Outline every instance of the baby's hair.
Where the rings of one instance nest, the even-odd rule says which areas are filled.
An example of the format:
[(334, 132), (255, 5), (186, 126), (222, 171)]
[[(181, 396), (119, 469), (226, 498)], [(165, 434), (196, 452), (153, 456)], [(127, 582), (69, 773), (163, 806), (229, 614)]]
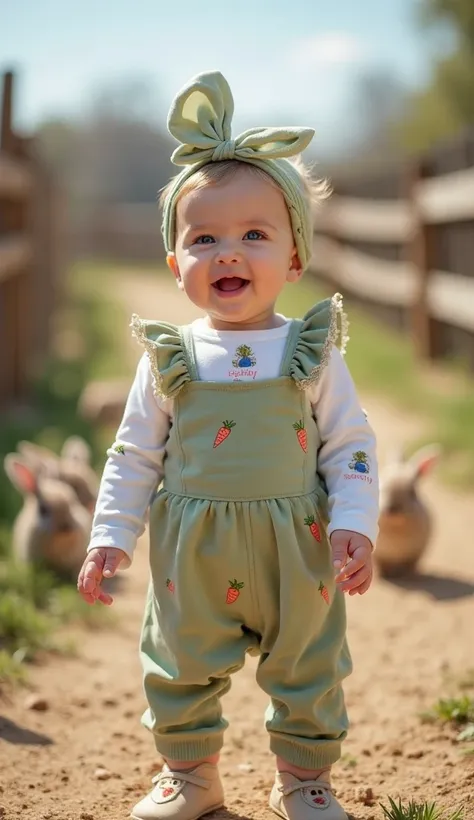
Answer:
[[(197, 191), (209, 185), (216, 185), (234, 177), (238, 173), (244, 172), (265, 180), (275, 188), (281, 191), (276, 181), (260, 167), (237, 160), (225, 160), (217, 162), (211, 162), (203, 166), (185, 181), (178, 194), (177, 201), (193, 191)], [(304, 163), (299, 155), (288, 160), (295, 166), (301, 179), (303, 195), (311, 211), (323, 201), (329, 197), (331, 190), (328, 181), (324, 179), (317, 179), (312, 176), (312, 169)], [(161, 208), (163, 208), (175, 182), (176, 177), (173, 177), (166, 186), (162, 189), (159, 200)]]

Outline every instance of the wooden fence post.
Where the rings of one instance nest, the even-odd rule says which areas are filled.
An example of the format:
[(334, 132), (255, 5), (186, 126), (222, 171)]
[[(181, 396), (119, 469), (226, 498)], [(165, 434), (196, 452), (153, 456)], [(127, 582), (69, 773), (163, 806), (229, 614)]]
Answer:
[(413, 265), (415, 274), (417, 278), (415, 298), (411, 311), (411, 325), (415, 352), (420, 358), (431, 359), (435, 357), (435, 337), (433, 324), (430, 314), (428, 291), (430, 276), (433, 269), (435, 254), (435, 226), (429, 225), (424, 221), (422, 212), (417, 195), (418, 184), (427, 176), (427, 164), (420, 160), (410, 166), (408, 174), (408, 197), (413, 219), (412, 234), (407, 241), (407, 259)]
[(12, 72), (5, 72), (3, 80), (0, 131), (0, 150), (4, 151), (8, 153), (13, 149), (14, 137), (12, 130), (13, 81), (13, 76)]
[(34, 185), (30, 207), (31, 236), (34, 249), (34, 278), (32, 284), (35, 307), (31, 329), (32, 353), (30, 360), (30, 373), (35, 376), (39, 375), (44, 359), (50, 348), (52, 329), (58, 274), (56, 258), (59, 238), (55, 234), (58, 217), (55, 190), (49, 173), (43, 166), (38, 155), (37, 147), (33, 143), (31, 159), (34, 171)]
[[(28, 375), (32, 345), (31, 323), (35, 308), (32, 298), (33, 266), (34, 262), (31, 258), (1, 283), (1, 306), (4, 327), (2, 335), (6, 360), (3, 365), (2, 387), (7, 401), (25, 398), (28, 382)], [(14, 77), (12, 71), (4, 74), (1, 114), (0, 135), (0, 150), (9, 157), (20, 161), (24, 167), (28, 167), (28, 141), (21, 138), (13, 131), (12, 120), (14, 89)], [(30, 197), (8, 197), (1, 203), (1, 232), (6, 237), (31, 239), (31, 224)]]
[[(18, 306), (18, 286), (14, 277), (7, 279), (1, 283), (1, 341), (4, 352), (4, 358), (2, 366), (2, 392), (4, 398), (9, 399), (16, 393), (17, 362), (16, 321)], [(0, 150), (11, 156), (15, 148), (15, 136), (12, 130), (13, 89), (13, 72), (6, 72), (3, 76), (0, 130)], [(18, 203), (6, 199), (0, 203), (0, 221), (2, 234), (8, 234), (16, 230), (19, 212)]]

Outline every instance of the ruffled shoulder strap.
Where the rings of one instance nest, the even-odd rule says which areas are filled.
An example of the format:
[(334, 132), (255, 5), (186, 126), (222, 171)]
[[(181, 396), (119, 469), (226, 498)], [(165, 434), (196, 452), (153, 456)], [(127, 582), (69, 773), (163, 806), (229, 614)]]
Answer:
[(144, 348), (149, 358), (152, 374), (154, 391), (157, 397), (164, 399), (173, 398), (178, 394), (185, 384), (191, 380), (182, 339), (178, 326), (168, 323), (142, 319), (134, 313), (131, 320), (132, 334)]
[(343, 310), (343, 302), (341, 294), (337, 293), (333, 297), (321, 301), (308, 311), (301, 321), (300, 330), (290, 365), (290, 374), (300, 389), (307, 389), (318, 382), (325, 367), (329, 360), (332, 346), (338, 346), (344, 356), (348, 339), (348, 323), (346, 315)]

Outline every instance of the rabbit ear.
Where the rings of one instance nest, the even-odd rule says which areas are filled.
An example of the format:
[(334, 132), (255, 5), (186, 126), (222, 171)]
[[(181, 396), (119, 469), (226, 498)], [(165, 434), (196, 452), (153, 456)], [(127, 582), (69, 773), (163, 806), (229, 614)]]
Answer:
[(414, 475), (415, 479), (422, 477), (428, 473), (438, 461), (441, 454), (441, 448), (439, 444), (435, 443), (425, 446), (416, 451), (407, 462), (414, 468)]
[(27, 461), (14, 453), (10, 453), (5, 456), (4, 462), (5, 472), (14, 486), (23, 494), (35, 494), (37, 490), (37, 478), (34, 471)]
[(64, 443), (61, 452), (61, 458), (79, 462), (83, 464), (90, 464), (91, 451), (89, 446), (83, 438), (79, 436), (70, 436)]

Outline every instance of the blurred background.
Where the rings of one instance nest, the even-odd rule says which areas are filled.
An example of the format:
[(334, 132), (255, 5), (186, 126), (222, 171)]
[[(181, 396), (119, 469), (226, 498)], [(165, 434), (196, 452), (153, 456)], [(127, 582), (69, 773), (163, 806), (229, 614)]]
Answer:
[[(0, 145), (0, 448), (4, 456), (26, 438), (58, 453), (68, 435), (81, 435), (91, 448), (93, 465), (100, 470), (133, 372), (127, 340), (129, 314), (145, 305), (149, 315), (159, 316), (170, 291), (164, 265), (156, 194), (174, 172), (168, 157), (175, 144), (166, 131), (167, 108), (179, 88), (199, 71), (217, 68), (227, 77), (235, 98), (234, 134), (254, 125), (312, 125), (317, 133), (307, 156), (318, 176), (329, 176), (335, 193), (316, 214), (313, 264), (303, 284), (282, 297), (281, 308), (298, 316), (318, 297), (339, 290), (350, 306), (352, 323), (348, 360), (363, 395), (376, 391), (390, 402), (395, 419), (398, 406), (423, 415), (423, 438), (439, 440), (445, 455), (443, 477), (469, 490), (474, 478), (474, 15), (473, 0), (334, 0), (330, 3), (312, 0), (276, 0), (260, 5), (244, 0), (233, 6), (210, 0), (203, 4), (116, 0), (112, 3), (17, 0), (0, 7), (0, 78), (2, 99)], [(4, 474), (0, 479), (0, 542), (5, 555), (10, 550), (10, 528), (23, 500)]]

